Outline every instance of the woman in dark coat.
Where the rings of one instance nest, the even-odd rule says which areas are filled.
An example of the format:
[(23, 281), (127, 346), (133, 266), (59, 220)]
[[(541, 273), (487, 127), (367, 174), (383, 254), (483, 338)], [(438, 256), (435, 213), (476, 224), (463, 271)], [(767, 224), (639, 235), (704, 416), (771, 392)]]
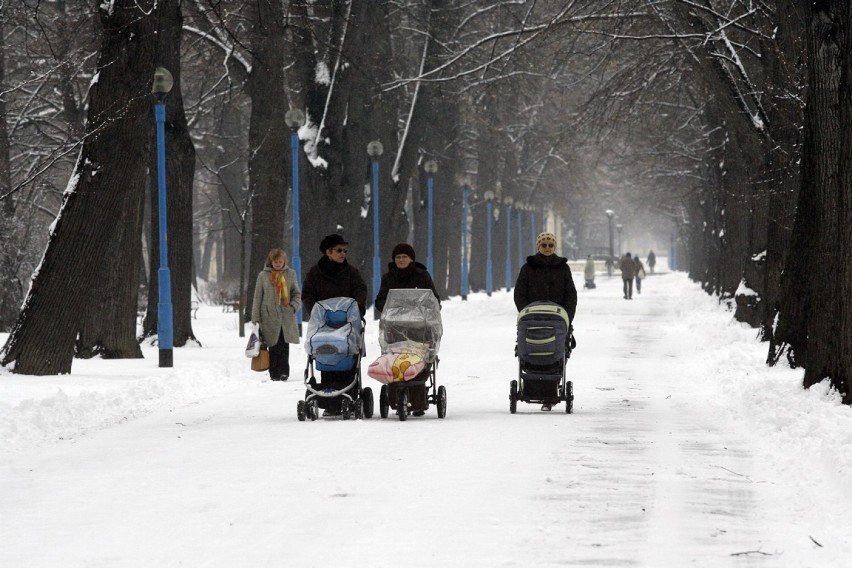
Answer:
[(431, 289), (440, 304), (440, 297), (435, 287), (431, 276), (424, 265), (415, 261), (415, 252), (412, 246), (406, 243), (400, 243), (393, 248), (392, 255), (393, 261), (388, 264), (388, 272), (382, 276), (380, 288), (374, 302), (376, 311), (380, 313), (383, 309), (390, 289)]
[(542, 232), (536, 239), (537, 253), (528, 257), (526, 262), (522, 267), (514, 287), (514, 299), (516, 308), (520, 311), (532, 302), (541, 301), (547, 301), (557, 303), (567, 311), (571, 322), (573, 323), (577, 305), (577, 293), (566, 258), (555, 255), (556, 240), (554, 234), (547, 232)]
[[(412, 246), (407, 243), (399, 243), (393, 248), (392, 253), (393, 262), (388, 264), (388, 272), (382, 276), (381, 285), (374, 304), (377, 312), (381, 313), (385, 305), (389, 289), (430, 289), (440, 304), (440, 298), (430, 274), (424, 265), (415, 261), (415, 252)], [(421, 416), (426, 412), (422, 409), (427, 408), (427, 389), (425, 384), (417, 387), (412, 386), (408, 389), (414, 416)]]
[[(353, 298), (358, 305), (362, 319), (366, 312), (367, 287), (359, 271), (347, 263), (348, 243), (340, 234), (331, 234), (321, 239), (320, 250), (325, 254), (309, 271), (304, 280), (301, 296), (305, 320), (309, 319), (312, 310), (316, 302), (330, 298), (341, 297)], [(354, 371), (321, 371), (321, 388), (341, 389), (351, 382)], [(340, 413), (339, 396), (334, 405), (324, 411), (324, 415), (336, 415)]]
[(304, 311), (304, 319), (308, 320), (314, 304), (318, 301), (336, 297), (347, 297), (352, 298), (357, 302), (362, 318), (366, 312), (367, 287), (358, 270), (349, 264), (346, 259), (348, 242), (339, 234), (331, 234), (322, 239), (320, 248), (324, 255), (309, 271), (304, 280), (302, 290), (302, 303)]

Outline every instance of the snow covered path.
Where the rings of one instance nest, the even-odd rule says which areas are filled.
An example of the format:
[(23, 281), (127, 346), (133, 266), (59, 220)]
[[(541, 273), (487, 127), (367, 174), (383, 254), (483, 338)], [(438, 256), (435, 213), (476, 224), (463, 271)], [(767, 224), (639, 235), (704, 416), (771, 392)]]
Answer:
[[(846, 566), (852, 556), (850, 498), (832, 460), (809, 447), (783, 449), (788, 441), (765, 416), (762, 400), (746, 400), (751, 391), (736, 386), (745, 381), (791, 385), (791, 394), (826, 408), (826, 400), (796, 393), (792, 373), (762, 368), (763, 347), (742, 339), (754, 333), (729, 322), (731, 317), (678, 275), (654, 275), (632, 302), (621, 299), (619, 279), (599, 278), (599, 289), (581, 292), (576, 328), (579, 345), (568, 367), (577, 398), (572, 416), (559, 406), (549, 413), (520, 402), (517, 416), (508, 413), (508, 387), (518, 365), (513, 357), (515, 308), (506, 292), (446, 303), (438, 382), (448, 389), (448, 418), (439, 421), (433, 409), (422, 419), (296, 422), (295, 406), (303, 391), (300, 380), (272, 384), (251, 373), (233, 332), (208, 342), (208, 349), (176, 351), (174, 381), (182, 365), (219, 373), (210, 392), (179, 404), (161, 404), (139, 417), (68, 439), (0, 455), (0, 566), (327, 566), (345, 563), (354, 566), (780, 566)], [(155, 376), (156, 355), (127, 364)], [(367, 364), (377, 352), (376, 326), (370, 324)], [(305, 368), (301, 347), (290, 356), (294, 371)], [(807, 431), (796, 437), (807, 447)], [(364, 380), (378, 393), (378, 382)]]

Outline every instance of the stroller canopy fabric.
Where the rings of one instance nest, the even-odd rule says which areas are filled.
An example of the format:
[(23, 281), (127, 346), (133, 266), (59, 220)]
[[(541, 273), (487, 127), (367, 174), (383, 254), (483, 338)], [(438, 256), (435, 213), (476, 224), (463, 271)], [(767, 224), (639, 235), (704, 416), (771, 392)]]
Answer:
[(379, 341), (383, 354), (395, 351), (391, 346), (405, 342), (413, 342), (422, 345), (422, 356), (427, 363), (433, 362), (437, 356), (443, 331), (439, 304), (431, 289), (390, 289), (388, 294), (385, 306), (381, 313)]
[(308, 324), (306, 335), (305, 346), (307, 353), (316, 356), (343, 355), (354, 355), (360, 353), (361, 338), (363, 333), (363, 326), (357, 302), (353, 298), (341, 297), (318, 301), (313, 307)]

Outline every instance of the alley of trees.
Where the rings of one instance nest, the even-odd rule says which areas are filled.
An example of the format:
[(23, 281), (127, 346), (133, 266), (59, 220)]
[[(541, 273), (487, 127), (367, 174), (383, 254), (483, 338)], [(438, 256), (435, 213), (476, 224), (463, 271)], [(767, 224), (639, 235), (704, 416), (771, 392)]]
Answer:
[[(158, 214), (152, 81), (156, 66), (171, 71), (175, 88), (165, 97), (169, 246), (176, 348), (196, 341), (190, 316), (194, 289), (211, 303), (236, 298), (245, 314), (252, 302), (250, 282), (273, 245), (293, 251), (292, 132), (298, 132), (301, 261), (306, 268), (319, 258), (318, 241), (325, 233), (340, 232), (350, 241), (350, 260), (371, 283), (374, 199), (378, 199), (382, 267), (396, 242), (410, 241), (425, 262), (428, 206), (434, 209), (434, 276), (443, 296), (460, 295), (464, 260), (473, 293), (486, 288), (486, 233), (491, 225), (494, 284), (499, 288), (531, 249), (533, 234), (546, 227), (559, 233), (561, 252), (574, 259), (608, 245), (607, 209), (615, 211), (625, 233), (666, 243), (670, 257), (709, 293), (725, 302), (767, 342), (767, 363), (802, 367), (805, 388), (828, 377), (847, 396), (852, 367), (852, 14), (848, 0), (769, 2), (753, 0), (115, 0), (111, 2), (18, 0), (0, 5), (0, 331), (9, 332), (0, 363), (17, 374), (69, 373), (74, 357), (141, 358), (140, 342), (154, 339), (157, 327)], [(366, 145), (380, 140), (378, 195), (373, 195), (371, 158)], [(284, 118), (289, 109), (302, 110), (307, 120), (297, 131)], [(434, 203), (425, 199), (431, 174)], [(136, 310), (144, 310), (140, 335)]]

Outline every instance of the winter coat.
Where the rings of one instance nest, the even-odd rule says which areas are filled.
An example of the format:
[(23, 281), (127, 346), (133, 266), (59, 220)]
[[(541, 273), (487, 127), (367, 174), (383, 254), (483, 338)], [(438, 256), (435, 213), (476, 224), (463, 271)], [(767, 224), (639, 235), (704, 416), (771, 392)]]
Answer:
[(635, 264), (633, 259), (626, 256), (621, 259), (620, 268), (622, 275), (622, 280), (630, 280), (634, 278), (635, 274)]
[(656, 258), (656, 254), (652, 251), (648, 254), (647, 261), (648, 265), (652, 268), (655, 266)]
[(635, 275), (636, 278), (640, 278), (644, 277), (644, 267), (641, 261), (638, 256), (634, 257), (634, 261)]
[(271, 280), (272, 268), (267, 266), (258, 275), (253, 300), (251, 321), (259, 323), (261, 338), (268, 345), (273, 345), (277, 343), (280, 334), (283, 330), (285, 342), (290, 343), (299, 343), (299, 333), (296, 318), (296, 313), (302, 304), (302, 297), (298, 284), (296, 273), (292, 268), (285, 266), (282, 271), (289, 291), (289, 306), (281, 305), (274, 285)]
[(595, 277), (596, 271), (595, 267), (595, 263), (593, 259), (589, 258), (586, 262), (584, 269), (584, 277), (586, 281), (593, 281)]
[(566, 258), (555, 255), (547, 256), (540, 254), (536, 254), (528, 257), (526, 263), (522, 266), (515, 284), (514, 293), (514, 301), (518, 312), (531, 303), (538, 301), (548, 301), (560, 304), (567, 312), (573, 323), (577, 304), (577, 293)]
[(304, 280), (302, 292), (303, 312), (303, 319), (308, 320), (313, 307), (316, 302), (335, 297), (347, 297), (352, 298), (357, 302), (362, 318), (366, 313), (367, 287), (357, 268), (352, 267), (345, 259), (341, 264), (331, 260), (324, 255), (309, 271)]
[(413, 260), (405, 269), (398, 268), (394, 262), (388, 263), (388, 272), (382, 276), (380, 288), (375, 300), (375, 307), (378, 312), (383, 311), (389, 289), (431, 289), (440, 304), (440, 297), (434, 285), (432, 278), (424, 265)]

